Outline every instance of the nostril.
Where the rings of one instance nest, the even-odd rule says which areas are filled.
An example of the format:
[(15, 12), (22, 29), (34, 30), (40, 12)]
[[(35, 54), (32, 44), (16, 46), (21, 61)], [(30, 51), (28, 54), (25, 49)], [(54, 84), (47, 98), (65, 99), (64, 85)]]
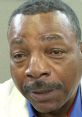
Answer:
[(35, 70), (31, 69), (33, 70), (29, 69), (27, 71), (26, 69), (25, 76), (29, 78), (30, 78), (34, 79), (32, 78), (38, 79), (36, 78), (47, 77), (50, 75), (50, 71), (48, 70), (40, 70), (42, 69)]
[(29, 78), (34, 78), (34, 76), (29, 74), (26, 76)]
[(47, 77), (51, 74), (47, 73), (39, 73), (35, 74), (29, 74), (25, 75), (29, 78), (33, 78), (32, 79), (34, 78), (37, 79), (43, 77)]
[(44, 76), (47, 77), (51, 74), (49, 72), (45, 72), (41, 74), (40, 73), (40, 77)]
[(47, 73), (41, 73), (43, 74), (35, 75), (27, 74), (27, 77), (31, 78), (35, 78), (33, 77), (38, 78), (43, 76), (47, 77), (50, 75)]

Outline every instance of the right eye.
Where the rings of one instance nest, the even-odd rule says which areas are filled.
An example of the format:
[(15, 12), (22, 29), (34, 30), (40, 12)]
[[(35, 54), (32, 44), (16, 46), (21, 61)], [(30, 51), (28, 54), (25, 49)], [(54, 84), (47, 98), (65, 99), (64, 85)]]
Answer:
[(21, 52), (17, 52), (12, 54), (12, 59), (16, 62), (18, 63), (23, 61), (27, 58), (26, 57), (25, 53)]

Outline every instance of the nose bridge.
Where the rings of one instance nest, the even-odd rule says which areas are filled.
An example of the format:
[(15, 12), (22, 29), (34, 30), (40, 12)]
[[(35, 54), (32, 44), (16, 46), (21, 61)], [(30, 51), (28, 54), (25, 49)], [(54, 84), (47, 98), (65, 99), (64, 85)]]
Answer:
[(49, 70), (46, 63), (45, 57), (41, 55), (38, 53), (37, 54), (33, 54), (31, 57), (29, 64), (29, 65), (26, 71), (26, 75), (31, 78), (38, 78), (44, 76), (48, 76), (49, 74)]
[(45, 58), (41, 55), (38, 53), (39, 54), (34, 54), (31, 58), (29, 66), (32, 71), (33, 69), (37, 71), (38, 70), (43, 70), (45, 66), (44, 62), (45, 64)]

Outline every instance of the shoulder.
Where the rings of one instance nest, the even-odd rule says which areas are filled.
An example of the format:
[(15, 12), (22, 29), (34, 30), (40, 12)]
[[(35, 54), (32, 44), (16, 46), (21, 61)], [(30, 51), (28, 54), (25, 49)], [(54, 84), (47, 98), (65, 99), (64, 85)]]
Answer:
[(5, 105), (9, 97), (12, 90), (14, 86), (14, 84), (11, 78), (10, 80), (6, 81), (5, 82), (0, 84), (0, 108)]
[[(28, 117), (28, 111), (26, 107), (26, 99), (24, 97), (19, 91), (16, 87), (12, 79), (9, 80), (1, 84), (0, 85), (0, 115), (2, 115), (2, 117), (4, 116), (5, 117), (22, 117), (20, 116), (24, 117), (27, 116)], [(19, 112), (20, 109), (20, 114)]]
[(5, 82), (0, 84), (0, 95), (3, 95), (1, 96), (0, 96), (1, 98), (4, 94), (5, 96), (10, 94), (11, 91), (14, 86), (14, 84), (12, 80), (13, 79), (10, 79), (6, 81)]

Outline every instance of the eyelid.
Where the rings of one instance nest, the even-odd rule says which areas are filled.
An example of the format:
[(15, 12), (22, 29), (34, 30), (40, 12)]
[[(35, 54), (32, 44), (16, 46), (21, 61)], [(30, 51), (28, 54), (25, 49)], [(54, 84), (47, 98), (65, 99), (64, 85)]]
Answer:
[(30, 53), (29, 50), (25, 50), (24, 48), (24, 50), (18, 49), (14, 50), (11, 50), (10, 53), (11, 55), (16, 53), (25, 54), (26, 55), (27, 54), (28, 55)]
[[(52, 49), (48, 49), (46, 52), (47, 56), (51, 57), (52, 58), (63, 58), (66, 53), (67, 53), (64, 49), (58, 48), (50, 48)], [(58, 51), (59, 51), (59, 53), (55, 53)]]
[(24, 54), (24, 52), (22, 51), (12, 51), (14, 52), (10, 52), (11, 56), (18, 54)]
[(49, 51), (56, 53), (54, 54), (56, 54), (60, 52), (63, 53), (64, 53), (66, 52), (62, 49), (55, 48), (54, 50), (54, 48)]
[(55, 50), (56, 51), (57, 50), (62, 52), (66, 52), (65, 49), (59, 48), (51, 48), (49, 49), (48, 50), (48, 51), (52, 51)]
[(25, 55), (25, 53), (21, 52), (15, 52), (11, 53), (11, 56), (14, 57), (18, 55)]
[[(11, 58), (12, 58), (14, 62), (18, 63), (22, 62), (26, 60), (28, 56), (28, 54), (22, 51), (18, 51), (16, 52), (12, 52), (11, 54)], [(18, 56), (18, 57), (17, 58), (17, 56)]]

